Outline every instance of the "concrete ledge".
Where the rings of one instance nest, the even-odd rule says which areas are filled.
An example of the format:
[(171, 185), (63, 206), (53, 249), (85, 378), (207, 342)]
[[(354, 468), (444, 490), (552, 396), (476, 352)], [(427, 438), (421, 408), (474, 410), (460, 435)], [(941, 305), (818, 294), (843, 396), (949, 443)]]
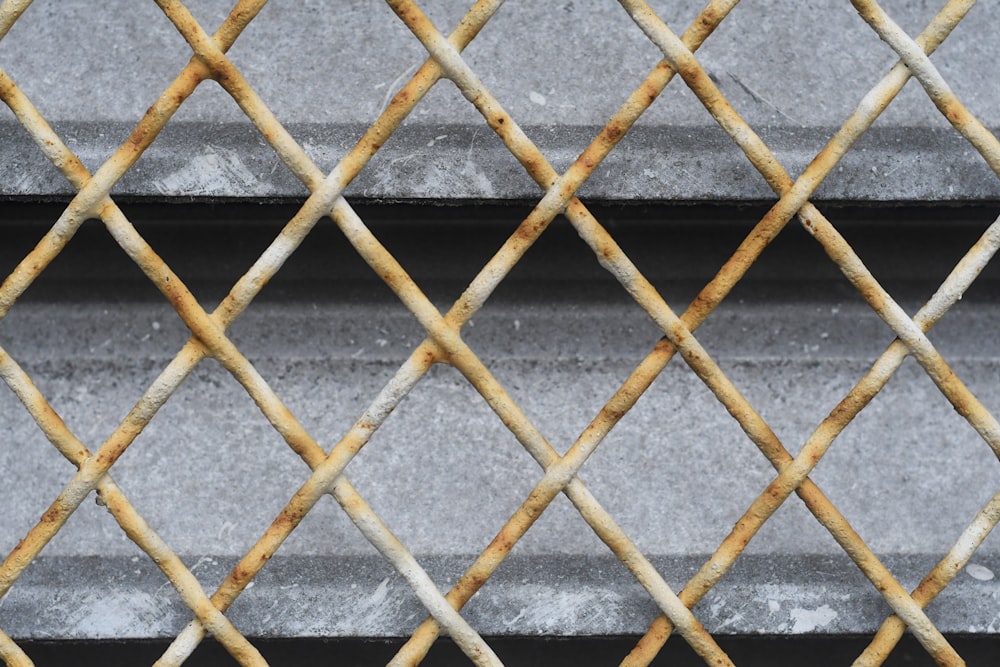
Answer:
[[(176, 636), (192, 617), (164, 577), (146, 557), (80, 558), (43, 557), (34, 563), (0, 605), (0, 621), (8, 634), (19, 639), (152, 639)], [(407, 636), (427, 615), (404, 581), (377, 556), (336, 557), (276, 557), (227, 613), (237, 627), (251, 637), (349, 637), (376, 638)], [(512, 556), (462, 613), (483, 635), (577, 637), (643, 634), (659, 612), (648, 596), (614, 557), (551, 555), (540, 557)], [(890, 611), (880, 596), (845, 556), (803, 556), (795, 557), (745, 557), (694, 610), (709, 632), (718, 635), (791, 635), (873, 634)], [(1000, 564), (1000, 553), (982, 554), (928, 608), (929, 616), (943, 633), (996, 633), (1000, 617), (995, 600), (1000, 594), (1000, 578), (987, 578)], [(913, 588), (935, 563), (931, 556), (889, 556), (883, 560), (904, 586)], [(653, 557), (651, 561), (677, 591), (708, 556)], [(226, 557), (194, 556), (184, 559), (210, 593), (236, 562)], [(419, 559), (444, 592), (473, 557), (426, 557)]]
[[(211, 589), (262, 532), (306, 477), (306, 470), (225, 370), (208, 360), (197, 368), (111, 471), (129, 500)], [(661, 335), (562, 221), (557, 221), (461, 334), (559, 452), (566, 450)], [(459, 373), (437, 365), (404, 401), (346, 471), (373, 507), (445, 587), (493, 536), (542, 476), (537, 466)], [(442, 81), (345, 193), (435, 303), (447, 307), (539, 199), (540, 191), (450, 83)], [(724, 262), (775, 196), (681, 82), (674, 83), (579, 193), (678, 312)], [(579, 474), (615, 519), (678, 589), (775, 474), (710, 392), (682, 363), (673, 362)], [(223, 91), (207, 81), (112, 192), (146, 238), (210, 309), (266, 246), (307, 194)], [(187, 328), (92, 220), (0, 323), (0, 341), (87, 446), (98, 447), (188, 336)], [(886, 389), (836, 441), (812, 477), (903, 583), (914, 587), (1000, 485), (995, 456), (910, 359)], [(998, 180), (912, 82), (815, 195), (883, 285), (912, 313), (996, 214)], [(793, 453), (893, 338), (807, 235), (791, 226), (696, 336)], [(322, 223), (230, 334), (324, 448), (335, 444), (425, 334), (330, 224)], [(845, 3), (743, 2), (698, 55), (711, 78), (795, 177), (896, 58)], [(152, 3), (68, 1), (33, 5), (0, 45), (0, 64), (92, 170), (102, 164), (190, 57), (190, 50)], [(271, 3), (231, 51), (232, 60), (324, 171), (336, 165), (427, 54), (382, 3), (360, 3), (326, 12), (314, 3)], [(661, 56), (614, 3), (578, 0), (555, 3), (508, 3), (466, 53), (471, 65), (558, 170), (565, 169)], [(87, 501), (0, 603), (0, 628), (18, 638), (79, 640), (170, 637), (189, 619), (170, 587), (100, 507)], [(249, 635), (269, 637), (405, 637), (425, 613), (334, 503), (323, 500), (231, 612)], [(697, 610), (711, 632), (726, 635), (866, 634), (888, 613), (877, 594), (794, 497), (766, 524), (732, 571)], [(474, 626), (489, 635), (627, 635), (643, 632), (656, 609), (562, 497), (557, 498), (467, 612)], [(1, 554), (10, 552), (73, 474), (10, 393), (0, 391)], [(0, 110), (0, 277), (7, 275), (61, 211), (34, 202), (65, 202), (73, 193), (4, 107)], [(997, 413), (999, 278), (995, 262), (930, 337), (962, 380)], [(933, 58), (959, 96), (988, 127), (1000, 128), (1000, 86), (991, 84), (1000, 3), (981, 3)], [(944, 632), (996, 634), (1000, 535), (994, 535), (929, 611)], [(926, 3), (900, 2), (892, 13), (913, 34), (931, 18)], [(458, 3), (429, 0), (425, 7), (443, 30), (459, 20)], [(225, 0), (190, 3), (210, 31), (229, 9)], [(673, 2), (667, 21), (679, 32), (704, 2)], [(386, 206), (398, 202), (477, 206)]]
[[(149, 524), (214, 588), (239, 556), (252, 546), (308, 474), (226, 370), (208, 360), (199, 365), (112, 470), (113, 477)], [(565, 451), (661, 335), (605, 271), (567, 225), (554, 224), (462, 335), (557, 450)], [(439, 365), (416, 387), (346, 470), (349, 477), (396, 534), (446, 587), (493, 537), (541, 477), (541, 471), (457, 370)], [(580, 478), (676, 588), (681, 586), (774, 477), (774, 471), (702, 383), (676, 359), (588, 461)], [(97, 223), (89, 223), (0, 323), (3, 348), (20, 363), (73, 431), (93, 449), (105, 439), (190, 333)], [(911, 360), (833, 446), (812, 477), (907, 587), (915, 585), (1000, 485), (995, 456)], [(330, 225), (320, 226), (230, 331), (234, 341), (324, 448), (334, 445), (424, 335), (415, 321)], [(893, 338), (803, 232), (792, 227), (775, 241), (742, 284), (695, 335), (793, 453)], [(169, 587), (102, 508), (87, 500), (0, 605), (0, 628), (25, 638), (85, 639), (168, 636), (188, 619)], [(241, 628), (260, 636), (400, 636), (423, 617), (418, 605), (332, 500), (324, 499), (288, 540), (233, 614)], [(563, 497), (556, 499), (468, 611), (476, 626), (488, 634), (618, 635), (641, 632), (656, 610)], [(886, 612), (876, 593), (794, 496), (776, 513), (698, 614), (714, 633), (870, 633)], [(843, 210), (829, 211), (892, 294), (912, 313), (986, 225), (988, 209), (907, 209)], [(230, 205), (183, 207), (129, 206), (127, 210), (148, 239), (209, 308), (267, 243), (293, 207)], [(691, 299), (758, 216), (752, 209), (632, 207), (598, 212), (636, 262), (678, 310)], [(371, 207), (362, 213), (435, 302), (445, 308), (522, 217), (511, 207)], [(0, 396), (0, 460), (5, 476), (0, 552), (8, 552), (46, 509), (73, 474), (9, 391)], [(1000, 291), (993, 266), (930, 334), (960, 378), (992, 407), (1000, 364), (993, 341)], [(931, 609), (946, 632), (995, 632), (999, 543), (993, 534), (965, 573)], [(12, 217), (0, 255), (5, 272), (32, 246), (59, 206), (7, 205)]]
[[(897, 58), (848, 5), (808, 6), (786, 0), (769, 0), (735, 8), (697, 54), (701, 63), (733, 106), (776, 152), (794, 178)], [(92, 170), (103, 162), (187, 61), (190, 49), (160, 11), (119, 0), (101, 5), (68, 0), (50, 8), (30, 7), (0, 45), (0, 64)], [(566, 168), (662, 56), (615, 3), (579, 0), (535, 6), (503, 6), (464, 55), (491, 91), (560, 171)], [(330, 170), (427, 56), (423, 48), (383, 3), (363, 3), (338, 11), (266, 7), (230, 52), (233, 61), (268, 105), (324, 170)], [(680, 80), (673, 82), (580, 193), (585, 199), (643, 201), (772, 201), (773, 194)], [(377, 200), (537, 200), (539, 191), (453, 85), (445, 79), (433, 89), (347, 194)], [(815, 197), (824, 200), (986, 202), (1000, 199), (998, 179), (933, 106), (918, 84), (912, 80)], [(227, 94), (211, 80), (199, 88), (167, 126), (162, 137), (117, 187), (117, 194), (157, 198), (301, 198), (304, 191), (273, 154)], [(987, 127), (1000, 128), (998, 85), (990, 85), (995, 58), (988, 48), (1000, 9), (991, 3), (979, 3), (933, 57), (959, 98)], [(5, 106), (0, 111), (0, 197), (61, 196), (71, 191), (31, 144)], [(889, 9), (894, 18), (914, 35), (930, 20), (934, 11), (923, 3), (899, 2)], [(428, 0), (421, 5), (445, 32), (461, 18), (461, 4)], [(679, 33), (704, 5), (691, 0), (662, 7), (664, 19)], [(210, 32), (226, 16), (227, 1), (192, 2), (192, 10)], [(59, 43), (60, 48), (41, 52), (36, 45)]]
[[(537, 201), (543, 193), (488, 128), (468, 125), (424, 124), (401, 128), (345, 192), (355, 202)], [(579, 192), (584, 201), (725, 203), (774, 201), (776, 197), (736, 145), (715, 126), (634, 128)], [(302, 200), (308, 192), (249, 123), (172, 123), (112, 191), (115, 196), (160, 201), (208, 201), (231, 198), (247, 201)], [(816, 201), (982, 203), (1000, 201), (1000, 181), (968, 143), (950, 128), (894, 127), (871, 129), (816, 192)], [(0, 123), (0, 136), (10, 137), (0, 148), (0, 197), (29, 199), (70, 197), (75, 191), (38, 150), (21, 127)], [(132, 127), (119, 123), (59, 123), (55, 129), (91, 170), (97, 169), (128, 135)], [(361, 125), (300, 124), (288, 128), (325, 172), (330, 171), (367, 129)], [(776, 128), (760, 130), (763, 137), (792, 176), (800, 174), (837, 128)], [(557, 170), (564, 171), (600, 130), (599, 126), (537, 126), (524, 128)]]

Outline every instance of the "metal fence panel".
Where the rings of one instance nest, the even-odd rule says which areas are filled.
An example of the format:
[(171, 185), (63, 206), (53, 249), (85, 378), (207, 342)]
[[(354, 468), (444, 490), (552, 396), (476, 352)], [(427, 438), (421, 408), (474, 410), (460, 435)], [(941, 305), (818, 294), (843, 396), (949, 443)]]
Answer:
[[(878, 282), (838, 229), (809, 199), (912, 77), (944, 117), (1000, 176), (1000, 142), (962, 104), (929, 57), (971, 10), (973, 2), (949, 1), (916, 39), (909, 37), (875, 1), (852, 0), (863, 21), (899, 55), (899, 61), (864, 98), (798, 178), (791, 177), (772, 150), (734, 108), (694, 54), (739, 2), (712, 0), (682, 35), (670, 29), (644, 0), (619, 0), (622, 8), (664, 57), (565, 171), (556, 170), (461, 55), (500, 8), (500, 0), (478, 0), (448, 37), (410, 0), (387, 0), (387, 4), (430, 55), (329, 173), (323, 173), (225, 54), (265, 6), (265, 0), (240, 0), (211, 36), (179, 0), (154, 0), (191, 48), (192, 59), (153, 104), (113, 155), (91, 173), (7, 73), (0, 69), (0, 96), (45, 155), (77, 191), (57, 221), (0, 286), (0, 317), (5, 317), (90, 217), (99, 217), (115, 241), (174, 308), (192, 335), (104, 442), (85, 443), (71, 431), (12, 355), (0, 349), (0, 375), (54, 446), (78, 469), (36, 524), (0, 565), (0, 596), (8, 592), (85, 499), (95, 492), (125, 533), (162, 569), (194, 617), (157, 664), (178, 665), (210, 633), (243, 665), (264, 664), (264, 659), (225, 613), (322, 497), (332, 495), (364, 536), (410, 585), (429, 615), (390, 664), (417, 664), (442, 632), (450, 636), (475, 665), (500, 665), (499, 657), (460, 613), (555, 498), (564, 493), (585, 521), (645, 589), (662, 612), (622, 665), (647, 665), (675, 630), (709, 665), (733, 664), (691, 609), (739, 560), (750, 540), (793, 493), (798, 496), (893, 610), (856, 664), (879, 665), (908, 629), (940, 665), (965, 664), (923, 610), (968, 562), (1000, 518), (1000, 493), (986, 504), (915, 590), (908, 592), (809, 476), (839, 435), (911, 355), (991, 450), (1000, 456), (1000, 424), (938, 352), (925, 333), (947, 313), (991, 259), (1000, 243), (1000, 225), (992, 224), (918, 313), (911, 318)], [(112, 477), (113, 466), (193, 370), (205, 358), (215, 359), (239, 382), (283, 440), (312, 470), (260, 538), (211, 595), (136, 509)], [(533, 244), (562, 213), (602, 265), (659, 327), (663, 336), (562, 456), (463, 338), (463, 330)], [(685, 312), (673, 310), (576, 193), (675, 77), (695, 95), (775, 193), (774, 203)], [(545, 472), (530, 494), (446, 595), (347, 478), (344, 470), (391, 413), (436, 363), (455, 367)], [(342, 194), (441, 78), (450, 79), (543, 192), (534, 207), (448, 311), (440, 312)], [(121, 210), (110, 194), (198, 86), (213, 79), (231, 96), (288, 168), (311, 192), (297, 212), (216, 309), (209, 313)], [(756, 498), (710, 558), (678, 593), (576, 474), (674, 357), (690, 367), (777, 472), (773, 480)], [(699, 341), (696, 331), (744, 276), (770, 242), (794, 219), (806, 229), (896, 338), (794, 455)], [(330, 217), (358, 254), (399, 298), (427, 334), (342, 439), (326, 452), (226, 332), (324, 217)], [(0, 8), (0, 39), (20, 20), (31, 20), (28, 0), (6, 0)], [(33, 664), (14, 640), (0, 633), (0, 657), (10, 665)]]

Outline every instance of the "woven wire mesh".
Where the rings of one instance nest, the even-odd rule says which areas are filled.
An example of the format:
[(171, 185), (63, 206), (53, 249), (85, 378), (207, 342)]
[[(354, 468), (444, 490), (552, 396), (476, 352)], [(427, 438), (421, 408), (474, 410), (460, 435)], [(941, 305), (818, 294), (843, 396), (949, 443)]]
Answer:
[[(900, 61), (865, 97), (798, 179), (790, 177), (772, 151), (732, 107), (694, 54), (739, 1), (713, 0), (680, 36), (642, 0), (619, 0), (623, 10), (664, 56), (568, 169), (560, 174), (483, 84), (461, 54), (503, 4), (498, 0), (479, 0), (446, 37), (412, 0), (386, 1), (430, 55), (329, 175), (322, 172), (225, 55), (267, 1), (241, 0), (211, 36), (179, 0), (155, 0), (194, 52), (190, 62), (156, 100), (113, 156), (91, 174), (7, 73), (0, 69), (0, 97), (77, 193), (48, 232), (0, 286), (0, 318), (5, 315), (71, 241), (84, 221), (95, 216), (176, 311), (193, 334), (105, 441), (86, 444), (71, 431), (14, 357), (0, 348), (0, 374), (51, 442), (78, 470), (34, 527), (0, 565), (0, 596), (6, 594), (89, 494), (96, 493), (121, 528), (162, 570), (194, 617), (157, 664), (180, 664), (209, 633), (243, 665), (265, 664), (262, 656), (225, 613), (323, 496), (332, 495), (361, 532), (408, 583), (428, 614), (390, 664), (418, 664), (441, 633), (449, 635), (474, 664), (497, 665), (499, 657), (460, 613), (555, 498), (564, 493), (589, 526), (639, 582), (662, 612), (622, 665), (647, 665), (675, 631), (710, 665), (733, 664), (691, 610), (735, 564), (752, 538), (794, 492), (828, 531), (893, 610), (856, 664), (879, 665), (908, 630), (940, 665), (965, 664), (923, 610), (952, 581), (1000, 519), (1000, 494), (994, 496), (959, 534), (953, 546), (913, 592), (906, 590), (809, 476), (842, 431), (881, 390), (908, 356), (913, 356), (944, 396), (999, 456), (1000, 424), (948, 365), (926, 336), (988, 263), (1000, 243), (1000, 226), (993, 224), (912, 319), (883, 288), (834, 226), (809, 198), (909, 80), (914, 77), (947, 120), (1000, 176), (1000, 143), (959, 101), (928, 57), (970, 10), (972, 2), (949, 1), (917, 39), (907, 36), (874, 1), (852, 0), (862, 19), (898, 54)], [(239, 382), (283, 440), (312, 470), (250, 551), (211, 595), (138, 511), (112, 477), (114, 465), (192, 371), (205, 358), (214, 358)], [(460, 333), (559, 214), (564, 215), (601, 264), (662, 330), (662, 336), (563, 456), (549, 443)], [(450, 79), (542, 190), (543, 196), (447, 312), (441, 313), (341, 194), (441, 78)], [(674, 78), (692, 92), (770, 186), (778, 198), (684, 313), (675, 313), (576, 193)], [(391, 413), (436, 363), (455, 367), (545, 472), (535, 488), (446, 595), (352, 484), (344, 471)], [(216, 81), (236, 102), (285, 165), (312, 193), (215, 310), (208, 312), (109, 196), (199, 84)], [(678, 594), (576, 474), (676, 355), (695, 372), (777, 472), (718, 548)], [(809, 232), (896, 338), (793, 456), (693, 333), (736, 286), (770, 242), (794, 219)], [(329, 218), (427, 333), (341, 440), (325, 451), (226, 332), (323, 218)], [(0, 39), (32, 3), (7, 0), (0, 7)], [(0, 657), (9, 665), (33, 664), (16, 642), (0, 632)]]

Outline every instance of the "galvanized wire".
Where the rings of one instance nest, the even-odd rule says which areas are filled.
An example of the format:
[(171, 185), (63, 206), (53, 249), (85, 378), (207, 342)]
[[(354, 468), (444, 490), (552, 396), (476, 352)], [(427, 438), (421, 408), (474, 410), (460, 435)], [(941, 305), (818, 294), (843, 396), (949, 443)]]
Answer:
[[(770, 431), (692, 339), (686, 338), (683, 327), (662, 303), (647, 297), (655, 293), (608, 237), (598, 228), (580, 229), (581, 234), (604, 259), (606, 265), (644, 305), (658, 321), (671, 338), (682, 340), (688, 347), (688, 361), (734, 415), (740, 419), (741, 424), (776, 464), (784, 458), (790, 458)], [(436, 54), (428, 40), (434, 38), (434, 31), (410, 3), (400, 2), (392, 5), (440, 62), (451, 59), (451, 75), (465, 95), (476, 104), (488, 121), (497, 111), (476, 81), (466, 73), (455, 74), (461, 60), (441, 46)], [(787, 175), (767, 166), (777, 164), (764, 145), (722, 99), (717, 90), (712, 100), (716, 105), (706, 104), (724, 127), (742, 144), (749, 147), (748, 156), (763, 171), (766, 178), (780, 190), (792, 185)], [(891, 577), (878, 560), (863, 544), (859, 537), (841, 529), (848, 523), (811, 486), (807, 486), (814, 510), (830, 513), (828, 520), (836, 524), (840, 534), (867, 568), (870, 577), (879, 581)], [(957, 657), (937, 631), (897, 584), (888, 584), (887, 598), (894, 607), (902, 608), (914, 624), (920, 623), (916, 634), (925, 633), (923, 637), (928, 644), (941, 646), (943, 651)], [(508, 145), (515, 154), (523, 142), (516, 136)], [(518, 156), (524, 162), (537, 166), (537, 159), (526, 160)], [(674, 67), (684, 68), (674, 60)]]
[[(193, 334), (117, 429), (93, 454), (72, 434), (13, 358), (0, 349), (0, 374), (58, 450), (79, 469), (43, 518), (0, 566), (0, 597), (8, 590), (89, 493), (95, 489), (121, 527), (161, 568), (195, 617), (157, 664), (180, 665), (208, 630), (243, 664), (263, 664), (263, 659), (223, 614), (323, 495), (330, 492), (359, 529), (406, 580), (430, 614), (391, 663), (417, 664), (443, 629), (477, 665), (498, 665), (500, 659), (457, 612), (485, 582), (558, 493), (564, 492), (590, 526), (642, 584), (663, 612), (624, 664), (648, 664), (675, 627), (708, 664), (733, 664), (689, 609), (726, 574), (756, 532), (794, 490), (886, 599), (893, 612), (856, 665), (880, 665), (907, 626), (941, 665), (964, 664), (921, 610), (954, 578), (1000, 519), (1000, 493), (987, 504), (911, 597), (807, 476), (843, 429), (881, 389), (909, 353), (913, 355), (956, 408), (1000, 456), (1000, 425), (939, 356), (925, 334), (964, 292), (1000, 246), (1000, 221), (995, 222), (914, 318), (910, 319), (881, 287), (832, 224), (807, 200), (913, 73), (944, 114), (1000, 175), (1000, 143), (965, 109), (927, 59), (973, 4), (952, 0), (917, 40), (910, 40), (873, 1), (852, 0), (865, 19), (903, 60), (876, 86), (796, 182), (790, 178), (769, 149), (728, 103), (692, 54), (739, 1), (713, 0), (680, 39), (640, 0), (619, 1), (665, 57), (564, 174), (559, 175), (459, 55), (500, 6), (502, 0), (479, 0), (447, 40), (411, 0), (386, 0), (431, 56), (347, 155), (325, 177), (224, 54), (267, 0), (240, 1), (214, 36), (208, 35), (179, 0), (155, 0), (191, 47), (193, 59), (138, 124), (131, 137), (91, 176), (4, 71), (0, 70), (0, 97), (78, 192), (54, 226), (0, 286), (0, 320), (67, 244), (86, 217), (99, 216), (113, 237), (171, 303)], [(275, 429), (313, 472), (210, 599), (191, 573), (130, 504), (108, 472), (183, 380), (206, 355), (216, 358), (240, 382)], [(559, 212), (564, 213), (601, 262), (665, 332), (663, 338), (561, 458), (462, 339), (461, 330)], [(777, 193), (780, 198), (682, 316), (675, 314), (575, 194), (677, 72)], [(343, 198), (341, 193), (441, 76), (447, 76), (480, 113), (546, 194), (443, 316)], [(343, 475), (343, 470), (407, 393), (439, 361), (457, 367), (545, 471), (544, 478), (446, 596)], [(208, 314), (107, 195), (195, 88), (206, 78), (214, 78), (240, 106), (290, 170), (311, 190), (307, 201), (212, 314)], [(683, 591), (677, 595), (576, 475), (590, 455), (677, 353), (699, 375), (779, 473)], [(898, 338), (813, 434), (794, 458), (692, 335), (795, 214)], [(428, 334), (346, 435), (327, 455), (225, 333), (323, 216), (330, 216), (361, 256), (395, 292)], [(7, 0), (0, 6), (0, 40), (31, 1)], [(29, 657), (0, 631), (0, 658), (12, 665), (31, 665)]]
[[(695, 327), (717, 305), (759, 253), (763, 242), (769, 242), (792, 216), (804, 206), (813, 192), (898, 93), (909, 78), (909, 70), (900, 62), (863, 99), (857, 108), (792, 186), (769, 211), (723, 269), (694, 300), (686, 315), (694, 315), (690, 320)], [(681, 597), (692, 606), (723, 577), (761, 526), (808, 474), (843, 428), (871, 399), (882, 385), (866, 390), (864, 399), (857, 394), (866, 382), (862, 381), (824, 422), (807, 442), (795, 460), (742, 517), (714, 555), (685, 587)], [(974, 2), (950, 2), (934, 19), (918, 40), (928, 53), (933, 52), (971, 8)], [(973, 252), (982, 262), (977, 268), (963, 271), (964, 280), (953, 274), (932, 302), (939, 305), (932, 310), (935, 322), (961, 294), (996, 249), (978, 247)], [(670, 635), (669, 623), (661, 616), (623, 665), (645, 665)], [(894, 370), (877, 374), (883, 385)], [(955, 285), (962, 279), (962, 288)]]
[[(61, 452), (78, 465), (79, 471), (72, 482), (0, 567), (0, 588), (4, 593), (54, 535), (92, 489), (97, 488), (104, 502), (130, 538), (137, 541), (171, 580), (181, 597), (213, 632), (227, 649), (244, 664), (264, 664), (263, 658), (211, 603), (192, 574), (157, 536), (105, 475), (114, 461), (148, 421), (129, 421), (93, 456), (69, 432), (62, 421), (4, 352), (4, 379), (25, 403), (42, 428)], [(172, 87), (174, 94), (150, 110), (131, 139), (102, 168), (109, 173), (122, 164), (127, 164), (119, 174), (92, 177), (55, 134), (37, 111), (5, 73), (0, 72), (0, 96), (12, 109), (42, 149), (81, 192), (49, 233), (0, 287), (0, 318), (65, 245), (95, 205), (84, 203), (88, 199), (100, 203), (102, 216), (108, 224), (129, 227), (120, 212), (107, 197), (107, 193), (120, 176), (141, 153), (172, 113), (193, 89), (199, 79), (184, 81), (182, 74)], [(227, 46), (263, 4), (258, 2), (255, 10), (247, 11), (248, 3), (241, 4), (219, 34)], [(170, 394), (161, 394), (163, 401)]]

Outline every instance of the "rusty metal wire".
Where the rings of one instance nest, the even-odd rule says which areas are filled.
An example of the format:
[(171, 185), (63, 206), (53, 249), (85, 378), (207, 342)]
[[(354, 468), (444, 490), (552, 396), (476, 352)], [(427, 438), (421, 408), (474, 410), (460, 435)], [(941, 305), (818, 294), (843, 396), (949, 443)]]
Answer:
[[(502, 277), (503, 273), (507, 271), (512, 264), (512, 262), (504, 269), (502, 274), (499, 269), (492, 268), (494, 263), (487, 266), (473, 284), (474, 285), (481, 283), (483, 278), (490, 280), (489, 290), (491, 291), (497, 282), (496, 278), (498, 274)], [(468, 303), (462, 304), (457, 304), (456, 307), (452, 310), (451, 314), (458, 312), (463, 314), (461, 324), (468, 320), (485, 298), (480, 296), (479, 303), (474, 306)], [(381, 423), (381, 418), (377, 418), (371, 413), (382, 414), (382, 415), (387, 414), (387, 411), (381, 410), (370, 410), (369, 412), (359, 423), (368, 425)], [(418, 348), (411, 357), (410, 361), (407, 363), (418, 363), (425, 355), (427, 350), (425, 345)], [(533, 223), (531, 223), (531, 228), (526, 225), (522, 225), (522, 229), (536, 229), (535, 236), (540, 233), (544, 227), (538, 227)], [(512, 238), (512, 242), (517, 242), (518, 238), (524, 240), (525, 236), (523, 233), (516, 233)], [(382, 393), (387, 393), (391, 396), (399, 396), (403, 393), (395, 389), (392, 389), (387, 392)], [(525, 250), (527, 246), (522, 244), (520, 251), (511, 250), (511, 254), (516, 252), (518, 257)], [(468, 297), (468, 295), (478, 292), (483, 293), (478, 290), (469, 289), (462, 298)], [(397, 99), (413, 99), (409, 94), (405, 95), (401, 94)], [(495, 259), (505, 256), (505, 250), (509, 247), (505, 245), (505, 249), (500, 252)], [(344, 443), (340, 443), (333, 452), (337, 453), (342, 447)], [(552, 211), (548, 216), (549, 221), (554, 216), (555, 211)], [(245, 560), (249, 562), (255, 562), (255, 560), (249, 557)], [(667, 82), (663, 81), (660, 85), (660, 89)], [(338, 467), (342, 469), (343, 465), (346, 465), (346, 461)], [(426, 370), (429, 364), (426, 364), (422, 370)], [(383, 403), (387, 401), (380, 400), (376, 404)], [(346, 440), (350, 440), (351, 436), (349, 435)], [(596, 165), (596, 163), (590, 167), (592, 168)], [(503, 261), (510, 261), (509, 258)], [(404, 370), (408, 367), (404, 366)], [(390, 111), (393, 109), (390, 106)], [(636, 106), (634, 103), (632, 106)], [(662, 72), (662, 67), (660, 71)], [(394, 405), (394, 400), (392, 404)]]
[[(951, 0), (915, 41), (906, 36), (873, 0), (851, 0), (865, 19), (902, 59), (866, 97), (800, 177), (793, 181), (766, 145), (728, 103), (693, 54), (739, 1), (712, 0), (681, 38), (676, 36), (643, 0), (619, 0), (622, 7), (665, 56), (567, 170), (559, 175), (460, 55), (502, 4), (502, 0), (478, 0), (447, 39), (412, 0), (386, 0), (431, 56), (329, 175), (322, 173), (225, 55), (267, 0), (240, 0), (215, 35), (208, 35), (180, 0), (154, 0), (192, 49), (193, 58), (140, 121), (129, 138), (92, 176), (7, 74), (0, 69), (0, 96), (44, 153), (78, 191), (46, 236), (0, 286), (0, 320), (69, 242), (85, 218), (96, 216), (175, 309), (193, 334), (113, 433), (93, 453), (73, 434), (13, 358), (0, 348), (0, 375), (55, 447), (79, 469), (40, 521), (0, 565), (0, 597), (8, 591), (85, 498), (94, 490), (126, 534), (156, 562), (195, 617), (156, 664), (179, 665), (209, 632), (243, 665), (264, 664), (263, 658), (223, 614), (324, 494), (331, 494), (363, 534), (402, 575), (430, 615), (390, 663), (396, 665), (418, 664), (442, 630), (478, 665), (499, 665), (499, 658), (459, 613), (558, 494), (565, 493), (584, 519), (642, 585), (663, 612), (623, 664), (648, 665), (675, 628), (708, 664), (733, 664), (690, 610), (728, 571), (763, 524), (794, 491), (884, 597), (893, 611), (856, 665), (880, 665), (907, 627), (940, 665), (965, 664), (922, 611), (966, 563), (1000, 519), (1000, 493), (970, 523), (951, 550), (909, 595), (808, 476), (839, 434), (888, 382), (907, 355), (913, 355), (952, 404), (1000, 457), (1000, 424), (954, 373), (924, 335), (960, 297), (1000, 247), (1000, 219), (992, 225), (912, 320), (886, 293), (829, 221), (808, 201), (814, 191), (913, 75), (941, 111), (1000, 177), (1000, 143), (963, 107), (928, 59), (974, 3)], [(190, 572), (129, 502), (110, 475), (111, 468), (196, 365), (208, 355), (218, 360), (242, 385), (277, 432), (311, 469), (310, 475), (257, 542), (210, 598)], [(559, 213), (564, 214), (603, 265), (662, 329), (664, 336), (561, 457), (461, 337), (462, 329)], [(677, 73), (780, 197), (683, 315), (677, 316), (575, 194)], [(341, 195), (345, 189), (437, 81), (450, 78), (544, 191), (543, 197), (445, 315), (441, 314)], [(457, 368), (546, 472), (529, 496), (446, 596), (342, 473), (390, 413), (436, 362)], [(593, 452), (677, 353), (692, 368), (779, 473), (700, 570), (677, 595), (576, 475)], [(213, 79), (228, 92), (294, 175), (306, 185), (311, 195), (213, 313), (207, 312), (109, 197), (110, 190), (135, 163), (188, 96), (206, 79)], [(794, 458), (693, 335), (789, 221), (796, 215), (898, 338), (813, 433)], [(348, 432), (327, 454), (225, 333), (322, 218), (329, 216), (428, 333)], [(30, 4), (29, 0), (5, 0), (0, 7), (0, 40)], [(16, 643), (0, 630), (0, 658), (10, 665), (33, 664)]]
[[(996, 421), (954, 375), (914, 321), (909, 319), (882, 289), (832, 225), (811, 205), (805, 204), (798, 210), (804, 226), (813, 233), (874, 309), (897, 334), (960, 413), (967, 418), (996, 452)], [(641, 28), (664, 52), (719, 123), (733, 138), (780, 196), (791, 189), (791, 181), (771, 152), (730, 106), (698, 63), (644, 2), (621, 0), (622, 4)], [(805, 470), (798, 493), (821, 522), (829, 528), (836, 539), (880, 591), (888, 602), (940, 664), (963, 664), (961, 659), (922, 613), (915, 609), (916, 605), (853, 531), (845, 532), (850, 527), (824, 499), (808, 499), (803, 492), (811, 489)], [(987, 261), (993, 251), (985, 251), (983, 260)], [(951, 3), (950, 12), (956, 12), (958, 3)], [(966, 275), (970, 281), (975, 273)], [(957, 12), (955, 22), (962, 17)]]

